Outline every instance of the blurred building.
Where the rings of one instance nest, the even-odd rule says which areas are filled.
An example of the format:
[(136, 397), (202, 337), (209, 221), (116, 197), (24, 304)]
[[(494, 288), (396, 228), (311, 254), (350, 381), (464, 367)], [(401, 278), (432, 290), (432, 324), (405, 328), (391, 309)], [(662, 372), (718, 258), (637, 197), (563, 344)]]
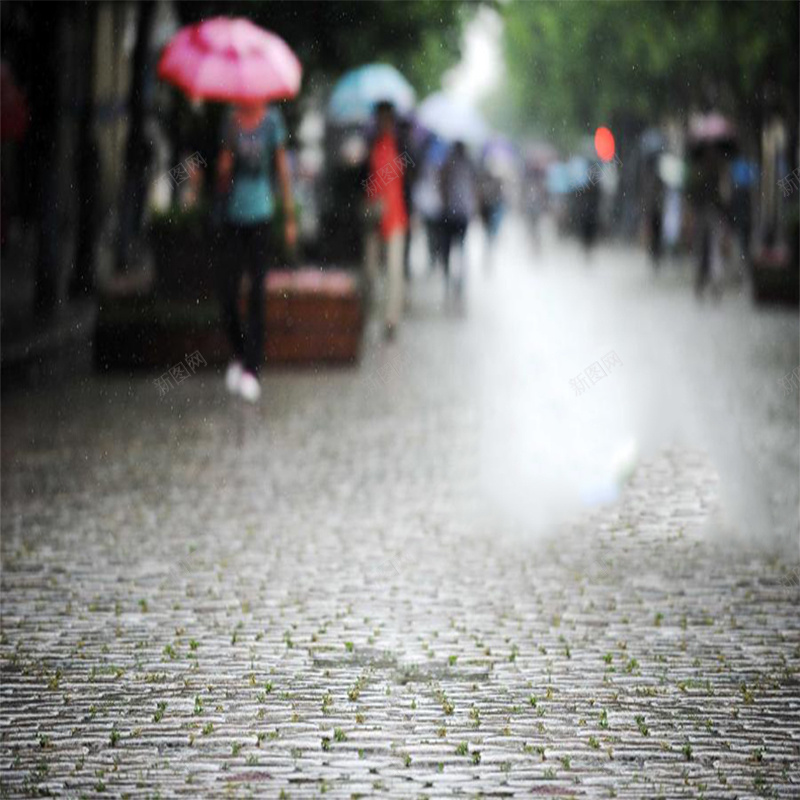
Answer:
[(136, 174), (147, 157), (144, 130), (148, 80), (148, 52), (159, 26), (169, 25), (172, 4), (126, 2), (66, 3), (9, 3), (2, 5), (2, 63), (27, 104), (27, 125), (22, 136), (2, 137), (2, 327), (4, 364), (30, 357), (61, 340), (78, 325), (81, 335), (89, 335), (98, 267), (109, 270), (121, 266), (121, 244), (129, 244), (141, 216), (144, 193)]

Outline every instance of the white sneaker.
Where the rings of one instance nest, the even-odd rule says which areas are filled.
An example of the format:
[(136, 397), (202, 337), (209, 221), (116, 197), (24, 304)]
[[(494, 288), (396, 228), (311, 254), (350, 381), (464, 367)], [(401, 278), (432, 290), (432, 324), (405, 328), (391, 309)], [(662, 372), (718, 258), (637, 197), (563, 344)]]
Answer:
[(237, 361), (233, 361), (228, 365), (225, 377), (225, 385), (229, 393), (234, 394), (238, 393), (243, 371), (241, 363)]
[(251, 373), (246, 371), (242, 373), (239, 383), (238, 391), (242, 398), (252, 403), (257, 402), (261, 395), (261, 389), (257, 378)]

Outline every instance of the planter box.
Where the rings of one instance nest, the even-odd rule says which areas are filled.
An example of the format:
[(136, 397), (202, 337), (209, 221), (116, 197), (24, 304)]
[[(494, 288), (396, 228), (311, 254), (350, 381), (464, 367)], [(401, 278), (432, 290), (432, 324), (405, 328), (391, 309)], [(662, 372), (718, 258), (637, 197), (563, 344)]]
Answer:
[(230, 354), (228, 343), (221, 327), (216, 303), (212, 301), (191, 305), (185, 303), (151, 298), (102, 299), (95, 332), (95, 364), (102, 369), (125, 368), (163, 369), (169, 367), (184, 359), (186, 355), (199, 350), (209, 364), (226, 363)]
[(219, 231), (208, 226), (171, 226), (159, 225), (149, 232), (149, 245), (154, 256), (156, 277), (155, 292), (159, 298), (180, 301), (193, 301), (197, 298), (213, 300), (215, 291), (214, 265), (218, 259), (224, 257), (224, 242), (220, 237)]
[[(302, 269), (295, 272), (282, 270), (268, 273), (265, 308), (265, 367), (280, 364), (351, 363), (359, 358), (363, 324), (362, 302), (357, 280), (351, 273), (339, 270)], [(182, 360), (188, 354), (199, 351), (209, 364), (225, 363), (232, 355), (220, 322), (217, 304), (212, 299), (196, 303), (152, 296), (108, 299), (101, 300), (95, 333), (95, 361), (100, 368), (167, 368)], [(247, 293), (244, 285), (241, 297), (241, 312), (245, 314)]]
[[(265, 342), (267, 363), (300, 363), (336, 361), (352, 362), (358, 360), (363, 326), (362, 302), (357, 280), (352, 273), (340, 270), (321, 270), (313, 268), (305, 268), (296, 271), (278, 270), (269, 272), (266, 279)], [(241, 301), (241, 314), (246, 314), (247, 287), (243, 286)]]
[(800, 272), (796, 258), (789, 247), (763, 247), (755, 249), (751, 259), (753, 296), (756, 303), (767, 303), (797, 305), (800, 301)]

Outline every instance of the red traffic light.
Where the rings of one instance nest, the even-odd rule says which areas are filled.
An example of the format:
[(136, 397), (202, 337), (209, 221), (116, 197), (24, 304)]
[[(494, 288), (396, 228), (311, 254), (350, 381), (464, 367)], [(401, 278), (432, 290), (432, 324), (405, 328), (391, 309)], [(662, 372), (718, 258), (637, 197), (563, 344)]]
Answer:
[(598, 157), (605, 162), (612, 160), (615, 153), (615, 141), (613, 135), (609, 129), (605, 127), (598, 127), (595, 133), (595, 147)]

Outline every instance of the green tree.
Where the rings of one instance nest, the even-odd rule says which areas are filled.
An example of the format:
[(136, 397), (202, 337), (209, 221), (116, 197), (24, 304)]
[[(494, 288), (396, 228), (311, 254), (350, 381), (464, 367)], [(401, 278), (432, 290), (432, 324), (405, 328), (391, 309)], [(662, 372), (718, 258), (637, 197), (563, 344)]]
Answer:
[(502, 8), (505, 21), (504, 46), (508, 70), (508, 106), (505, 111), (519, 129), (533, 129), (550, 138), (572, 140), (602, 124), (633, 130), (658, 122), (664, 114), (685, 114), (693, 108), (714, 106), (756, 126), (768, 106), (778, 105), (789, 119), (797, 119), (798, 51), (797, 44), (798, 4), (790, 2), (681, 2), (512, 2)]

